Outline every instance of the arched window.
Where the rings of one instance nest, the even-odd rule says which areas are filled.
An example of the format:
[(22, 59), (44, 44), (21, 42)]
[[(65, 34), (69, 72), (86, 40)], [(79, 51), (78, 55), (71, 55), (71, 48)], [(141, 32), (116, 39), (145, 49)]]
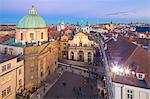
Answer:
[(21, 33), (21, 40), (23, 40), (23, 33)]
[(80, 58), (78, 60), (83, 62), (84, 60), (84, 52), (83, 51), (79, 51), (78, 56), (79, 54), (78, 58)]
[(75, 53), (71, 52), (71, 60), (74, 60), (74, 54)]
[(30, 39), (33, 40), (34, 40), (34, 34), (32, 33), (30, 33)]
[(41, 35), (41, 39), (45, 38), (44, 37), (44, 33), (42, 31)]

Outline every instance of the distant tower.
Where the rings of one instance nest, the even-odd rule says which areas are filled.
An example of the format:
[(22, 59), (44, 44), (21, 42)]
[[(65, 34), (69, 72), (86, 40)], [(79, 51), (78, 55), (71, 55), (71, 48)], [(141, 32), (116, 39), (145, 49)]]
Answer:
[(65, 29), (65, 24), (63, 20), (57, 27), (57, 30), (60, 31)]
[(90, 33), (90, 29), (88, 21), (87, 20), (85, 27), (83, 27), (83, 32), (85, 32)]
[(89, 26), (88, 20), (86, 23), (86, 26)]
[(60, 25), (61, 30), (65, 29), (65, 24), (63, 20)]
[(81, 28), (78, 21), (77, 20), (76, 27), (76, 32), (78, 32), (82, 29)]

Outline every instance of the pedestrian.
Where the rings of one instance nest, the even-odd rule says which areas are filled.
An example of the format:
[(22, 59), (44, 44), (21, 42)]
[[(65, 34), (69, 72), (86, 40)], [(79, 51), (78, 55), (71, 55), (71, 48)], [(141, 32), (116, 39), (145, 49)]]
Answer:
[(45, 89), (46, 91), (45, 86), (43, 89), (43, 90), (45, 94)]
[(102, 98), (104, 98), (104, 90), (102, 90), (101, 93)]

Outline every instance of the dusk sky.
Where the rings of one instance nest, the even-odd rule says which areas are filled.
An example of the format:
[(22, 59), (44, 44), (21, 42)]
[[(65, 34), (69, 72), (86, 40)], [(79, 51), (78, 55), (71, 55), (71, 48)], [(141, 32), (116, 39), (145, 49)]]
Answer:
[(11, 22), (13, 20), (17, 20), (21, 18), (23, 16), (28, 14), (28, 9), (33, 5), (35, 6), (38, 11), (38, 14), (41, 16), (45, 17), (46, 19), (49, 18), (53, 19), (54, 18), (63, 18), (67, 17), (74, 18), (106, 18), (110, 19), (117, 18), (127, 18), (138, 19), (136, 18), (146, 19), (150, 18), (150, 1), (148, 0), (0, 0), (0, 15), (1, 19), (0, 19), (2, 22), (6, 21)]

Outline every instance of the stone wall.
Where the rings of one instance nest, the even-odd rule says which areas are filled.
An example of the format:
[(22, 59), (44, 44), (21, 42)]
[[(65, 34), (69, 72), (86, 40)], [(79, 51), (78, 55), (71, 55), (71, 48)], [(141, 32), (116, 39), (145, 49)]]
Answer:
[(47, 76), (52, 74), (57, 67), (58, 55), (58, 47), (59, 43), (57, 42), (49, 42), (49, 43), (38, 46), (25, 47), (24, 52), (25, 68), (25, 88), (28, 89), (33, 88), (31, 87), (36, 86), (38, 85), (43, 81), (45, 80)]

